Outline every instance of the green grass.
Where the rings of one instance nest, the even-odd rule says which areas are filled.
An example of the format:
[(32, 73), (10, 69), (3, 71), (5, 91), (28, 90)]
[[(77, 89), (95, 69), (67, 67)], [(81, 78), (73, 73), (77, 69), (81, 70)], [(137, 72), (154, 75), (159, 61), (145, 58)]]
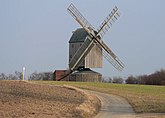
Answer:
[(119, 84), (102, 83), (76, 82), (67, 82), (59, 81), (61, 82), (51, 81), (36, 81), (34, 82), (55, 85), (69, 85), (77, 87), (83, 89), (87, 89), (102, 92), (110, 94), (113, 94), (126, 98), (128, 101), (133, 107), (136, 113), (165, 113), (165, 86), (155, 86), (141, 85), (137, 85)]

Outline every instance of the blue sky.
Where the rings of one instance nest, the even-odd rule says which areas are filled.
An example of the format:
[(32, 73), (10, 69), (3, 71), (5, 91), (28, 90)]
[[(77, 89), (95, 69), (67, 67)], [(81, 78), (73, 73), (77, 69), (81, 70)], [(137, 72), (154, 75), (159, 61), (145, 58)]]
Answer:
[(165, 0), (127, 0), (123, 1), (119, 0), (73, 0), (63, 0), (59, 1), (51, 0), (1, 0), (0, 3), (0, 73), (4, 72), (5, 74), (14, 73), (15, 70), (22, 71), (22, 67), (25, 66), (27, 75), (35, 71), (40, 72), (54, 71), (56, 69), (64, 69), (68, 68), (68, 42), (73, 30), (80, 27), (78, 23), (68, 14), (66, 10), (70, 3), (73, 3), (96, 29), (110, 12), (115, 5), (118, 6), (122, 15), (118, 21), (113, 26), (103, 39), (123, 62), (126, 66), (124, 70), (121, 73), (116, 70), (104, 59), (104, 67), (96, 70), (106, 76), (119, 76), (126, 77), (130, 75), (149, 74), (160, 69), (165, 68), (165, 21)]

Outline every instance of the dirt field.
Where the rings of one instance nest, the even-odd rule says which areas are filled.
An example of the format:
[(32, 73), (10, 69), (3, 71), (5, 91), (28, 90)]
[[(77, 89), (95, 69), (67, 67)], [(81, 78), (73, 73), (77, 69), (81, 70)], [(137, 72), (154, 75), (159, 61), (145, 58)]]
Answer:
[(70, 89), (64, 87), (56, 86), (41, 85), (37, 84), (32, 84), (20, 81), (0, 81), (0, 118), (16, 118), (35, 118), (62, 118), (60, 117), (67, 118), (72, 118), (83, 117), (79, 110), (77, 108), (79, 105), (83, 103), (86, 99), (84, 95), (79, 92), (75, 90), (70, 88)]

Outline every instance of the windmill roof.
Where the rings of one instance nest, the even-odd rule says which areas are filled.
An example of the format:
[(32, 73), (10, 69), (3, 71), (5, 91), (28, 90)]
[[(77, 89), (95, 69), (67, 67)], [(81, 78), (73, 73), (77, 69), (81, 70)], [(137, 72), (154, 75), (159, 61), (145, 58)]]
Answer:
[(83, 42), (84, 42), (85, 39), (88, 34), (83, 28), (81, 28), (77, 29), (77, 30), (73, 32), (73, 34), (70, 39), (69, 42), (70, 43)]

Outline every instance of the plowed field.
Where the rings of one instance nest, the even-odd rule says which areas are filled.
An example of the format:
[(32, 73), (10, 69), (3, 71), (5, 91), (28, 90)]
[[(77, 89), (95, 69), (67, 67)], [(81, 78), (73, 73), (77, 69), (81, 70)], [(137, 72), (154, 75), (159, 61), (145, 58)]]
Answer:
[(20, 118), (49, 118), (62, 118), (60, 117), (67, 118), (73, 118), (82, 117), (79, 112), (76, 108), (81, 104), (83, 103), (86, 98), (84, 95), (77, 91), (73, 89), (69, 89), (64, 87), (56, 86), (52, 86), (35, 84), (31, 84), (26, 82), (20, 81), (0, 81), (0, 118), (15, 118), (13, 117)]

